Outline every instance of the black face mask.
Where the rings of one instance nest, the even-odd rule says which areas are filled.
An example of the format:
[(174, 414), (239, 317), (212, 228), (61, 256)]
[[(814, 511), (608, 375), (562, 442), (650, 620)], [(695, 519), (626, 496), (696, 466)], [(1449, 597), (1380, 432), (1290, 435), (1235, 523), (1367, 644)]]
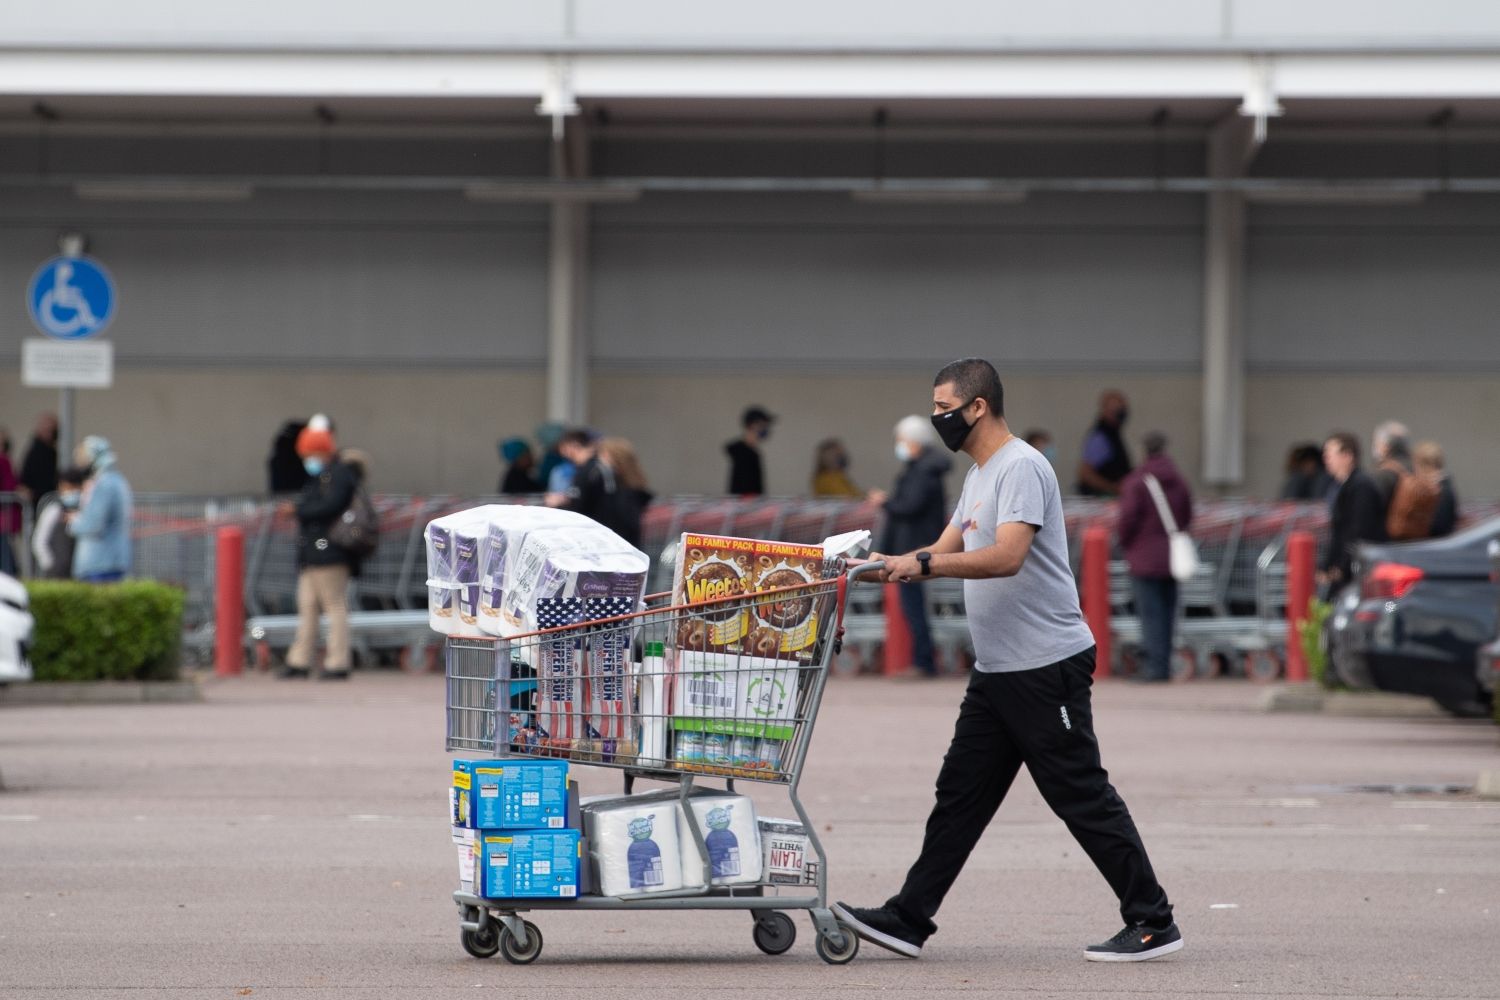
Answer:
[(969, 403), (941, 414), (933, 414), (930, 419), (933, 426), (946, 447), (953, 452), (959, 452), (972, 430), (973, 424), (965, 421), (961, 412), (973, 403)]

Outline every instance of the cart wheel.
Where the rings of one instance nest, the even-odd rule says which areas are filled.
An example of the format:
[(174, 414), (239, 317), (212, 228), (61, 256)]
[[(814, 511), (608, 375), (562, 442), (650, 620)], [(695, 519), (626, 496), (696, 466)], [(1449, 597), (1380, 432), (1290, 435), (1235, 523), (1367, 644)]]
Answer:
[(756, 919), (753, 928), (753, 938), (757, 947), (767, 955), (781, 955), (792, 947), (796, 938), (796, 925), (790, 917), (778, 911), (772, 911)]
[(493, 957), (500, 948), (499, 924), (492, 920), (486, 919), (478, 932), (462, 928), (460, 937), (462, 946), (467, 953), (476, 958), (483, 959)]
[(1169, 676), (1172, 681), (1183, 682), (1190, 681), (1196, 676), (1198, 667), (1197, 657), (1191, 649), (1180, 648), (1173, 651), (1169, 661)]
[(499, 950), (508, 962), (519, 965), (530, 964), (540, 955), (543, 944), (541, 933), (535, 925), (528, 921), (523, 921), (527, 937), (527, 945), (525, 949), (520, 948), (508, 927), (501, 925), (499, 940)]
[(837, 927), (842, 940), (834, 944), (824, 935), (820, 933), (816, 941), (816, 952), (825, 962), (836, 965), (847, 964), (857, 955), (860, 942), (858, 937), (850, 927), (842, 921), (837, 921)]
[(1282, 668), (1280, 660), (1275, 653), (1269, 650), (1256, 650), (1247, 654), (1245, 661), (1245, 674), (1254, 682), (1265, 683), (1276, 680), (1281, 674)]

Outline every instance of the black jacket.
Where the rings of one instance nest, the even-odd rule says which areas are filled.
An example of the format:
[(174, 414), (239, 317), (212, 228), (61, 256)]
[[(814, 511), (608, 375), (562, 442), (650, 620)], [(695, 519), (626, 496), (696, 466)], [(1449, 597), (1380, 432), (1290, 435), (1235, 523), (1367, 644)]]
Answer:
[(565, 507), (590, 518), (613, 531), (631, 545), (639, 548), (641, 541), (641, 522), (643, 511), (654, 496), (648, 492), (619, 485), (613, 471), (597, 458), (592, 458), (578, 470)]
[(1332, 505), (1330, 545), (1321, 568), (1336, 573), (1339, 582), (1347, 582), (1352, 578), (1351, 566), (1355, 546), (1360, 542), (1384, 542), (1388, 540), (1385, 522), (1385, 507), (1378, 487), (1370, 477), (1358, 469), (1339, 488)]
[(904, 554), (932, 544), (940, 537), (946, 525), (947, 513), (944, 478), (951, 466), (951, 460), (928, 446), (921, 454), (904, 466), (884, 507), (886, 521), (878, 551), (889, 554)]
[(737, 439), (726, 444), (724, 449), (731, 462), (727, 492), (732, 496), (760, 495), (764, 493), (763, 467), (760, 452), (743, 440)]
[(1458, 503), (1455, 490), (1450, 477), (1444, 476), (1441, 482), (1438, 502), (1434, 512), (1428, 537), (1436, 538), (1445, 537), (1453, 533), (1457, 526)]
[(350, 553), (331, 542), (327, 536), (332, 524), (348, 509), (360, 480), (356, 467), (334, 458), (318, 477), (310, 478), (303, 487), (296, 502), (296, 514), (299, 524), (298, 567), (347, 565), (357, 573), (359, 560)]
[(27, 450), (19, 477), (20, 483), (26, 486), (32, 493), (31, 503), (34, 509), (38, 501), (48, 494), (56, 492), (58, 488), (58, 453), (54, 444), (34, 437)]

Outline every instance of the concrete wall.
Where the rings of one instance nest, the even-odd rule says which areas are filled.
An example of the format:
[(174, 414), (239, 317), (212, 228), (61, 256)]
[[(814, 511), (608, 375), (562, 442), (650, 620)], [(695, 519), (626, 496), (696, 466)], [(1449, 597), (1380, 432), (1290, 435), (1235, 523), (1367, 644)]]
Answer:
[[(479, 493), (493, 489), (499, 473), (494, 442), (507, 434), (529, 432), (543, 413), (543, 383), (538, 373), (394, 371), (348, 373), (217, 369), (124, 370), (113, 390), (78, 392), (79, 431), (105, 433), (116, 441), (127, 471), (139, 489), (214, 493), (263, 490), (265, 453), (281, 418), (325, 409), (337, 418), (342, 442), (366, 448), (374, 455), (375, 487), (381, 491)], [(591, 403), (597, 425), (635, 440), (654, 487), (665, 494), (722, 491), (727, 468), (721, 445), (736, 434), (739, 410), (748, 402), (762, 403), (782, 418), (765, 451), (769, 488), (780, 494), (806, 491), (814, 445), (825, 436), (841, 436), (852, 450), (852, 476), (862, 486), (885, 486), (897, 471), (888, 432), (901, 415), (927, 412), (931, 367), (877, 374), (743, 375), (705, 368), (699, 375), (606, 374), (592, 380)], [(1320, 375), (1253, 375), (1248, 390), (1247, 495), (1275, 495), (1288, 445), (1348, 428), (1366, 440), (1375, 423), (1390, 416), (1406, 420), (1417, 436), (1441, 440), (1463, 496), (1500, 496), (1500, 467), (1494, 460), (1493, 428), (1500, 423), (1500, 382), (1489, 376)], [(1127, 437), (1138, 455), (1143, 432), (1158, 427), (1171, 434), (1173, 454), (1194, 478), (1199, 466), (1201, 396), (1196, 375), (1081, 371), (1065, 374), (1004, 374), (1008, 411), (1018, 433), (1035, 425), (1054, 432), (1059, 450), (1060, 479), (1070, 485), (1098, 390), (1117, 385), (1132, 397), (1132, 417)], [(10, 428), (19, 454), (35, 414), (56, 405), (55, 391), (20, 389), (14, 369), (0, 373), (0, 424)], [(963, 471), (961, 459), (950, 484), (956, 489)]]
[[(1055, 433), (1067, 484), (1099, 389), (1115, 385), (1133, 396), (1132, 442), (1150, 428), (1166, 429), (1188, 474), (1198, 471), (1201, 206), (1195, 197), (1037, 198), (1012, 206), (876, 206), (823, 198), (658, 198), (597, 210), (592, 241), (593, 422), (636, 439), (653, 482), (663, 492), (715, 492), (724, 484), (723, 442), (733, 436), (741, 407), (760, 402), (784, 418), (766, 452), (771, 489), (791, 494), (805, 488), (815, 441), (833, 434), (848, 440), (860, 483), (883, 486), (895, 471), (888, 429), (902, 414), (924, 411), (934, 368), (964, 352), (992, 357), (1001, 368), (1016, 429), (1040, 425)], [(17, 386), (18, 342), (31, 334), (22, 305), (24, 283), (64, 228), (82, 228), (122, 283), (116, 388), (79, 394), (79, 430), (109, 433), (141, 488), (216, 492), (258, 488), (269, 438), (283, 419), (325, 409), (338, 419), (346, 442), (370, 449), (380, 490), (482, 492), (495, 484), (495, 440), (531, 429), (543, 414), (545, 231), (539, 209), (468, 204), (457, 196), (274, 196), (226, 206), (92, 204), (16, 188), (0, 200), (0, 416), (18, 437), (57, 396)], [(1409, 207), (1252, 208), (1249, 253), (1249, 493), (1274, 493), (1287, 445), (1345, 427), (1365, 436), (1377, 420), (1393, 415), (1446, 444), (1460, 485), (1471, 495), (1500, 493), (1492, 430), (1500, 416), (1494, 326), (1500, 201), (1452, 196)]]

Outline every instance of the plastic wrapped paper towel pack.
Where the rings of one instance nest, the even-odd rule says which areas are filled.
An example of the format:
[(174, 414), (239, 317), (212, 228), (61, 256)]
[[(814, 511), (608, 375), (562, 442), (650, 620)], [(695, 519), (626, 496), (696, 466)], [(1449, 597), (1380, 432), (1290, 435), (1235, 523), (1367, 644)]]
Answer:
[[(677, 790), (665, 790), (628, 796), (600, 796), (584, 800), (585, 825), (591, 856), (598, 870), (602, 895), (618, 895), (651, 890), (631, 889), (626, 893), (611, 891), (622, 884), (621, 871), (630, 871), (628, 853), (637, 842), (620, 833), (618, 822), (606, 827), (596, 818), (620, 810), (635, 814), (653, 813), (652, 838), (664, 852), (667, 848), (664, 840), (656, 836), (671, 819), (675, 832), (677, 855), (667, 867), (678, 871), (677, 888), (693, 888), (703, 886), (703, 860), (697, 850)], [(762, 880), (763, 851), (753, 803), (748, 797), (711, 789), (696, 789), (688, 799), (708, 851), (714, 885), (754, 884)]]
[[(712, 881), (714, 885), (753, 884), (761, 881), (762, 855), (758, 826), (753, 804), (749, 797), (727, 794), (705, 794), (690, 798), (689, 803), (705, 841), (711, 867)], [(684, 887), (697, 887), (703, 885), (702, 866), (691, 831), (680, 816), (679, 839), (681, 846)]]
[(588, 838), (591, 862), (597, 869), (596, 885), (602, 896), (628, 896), (677, 890), (683, 887), (678, 821), (679, 806), (673, 800), (654, 795), (585, 799), (582, 808), (585, 834)]

